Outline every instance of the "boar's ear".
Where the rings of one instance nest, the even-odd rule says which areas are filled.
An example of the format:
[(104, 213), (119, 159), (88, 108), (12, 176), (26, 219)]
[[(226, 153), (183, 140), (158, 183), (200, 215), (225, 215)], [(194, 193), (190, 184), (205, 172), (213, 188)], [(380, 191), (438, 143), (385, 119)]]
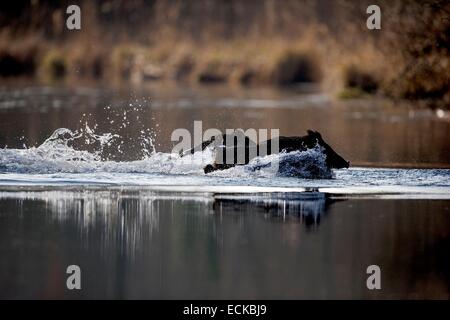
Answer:
[(307, 131), (308, 135), (314, 137), (322, 139), (320, 138), (322, 138), (320, 133), (318, 131), (308, 130)]

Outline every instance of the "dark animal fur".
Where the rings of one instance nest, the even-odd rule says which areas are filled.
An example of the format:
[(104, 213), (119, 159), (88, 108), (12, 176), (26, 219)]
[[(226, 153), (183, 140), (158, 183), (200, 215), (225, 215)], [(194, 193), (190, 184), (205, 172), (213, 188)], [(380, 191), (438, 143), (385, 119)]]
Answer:
[[(272, 150), (273, 139), (257, 144), (248, 137), (243, 135), (243, 132), (239, 131), (231, 134), (213, 137), (209, 140), (203, 142), (201, 145), (187, 151), (182, 155), (192, 154), (196, 151), (203, 150), (212, 144), (219, 148), (216, 156), (216, 160), (214, 164), (210, 164), (204, 167), (204, 172), (207, 173), (218, 170), (222, 170), (230, 168), (236, 165), (241, 165), (248, 164), (251, 159), (258, 155), (268, 155), (273, 153), (299, 151), (303, 151), (314, 148), (318, 145), (322, 147), (326, 156), (326, 163), (329, 168), (349, 168), (349, 162), (344, 159), (333, 150), (323, 139), (320, 133), (316, 131), (308, 130), (307, 135), (299, 137), (288, 137), (280, 136), (278, 140), (279, 147), (278, 150)], [(233, 157), (227, 161), (226, 156), (229, 151)]]

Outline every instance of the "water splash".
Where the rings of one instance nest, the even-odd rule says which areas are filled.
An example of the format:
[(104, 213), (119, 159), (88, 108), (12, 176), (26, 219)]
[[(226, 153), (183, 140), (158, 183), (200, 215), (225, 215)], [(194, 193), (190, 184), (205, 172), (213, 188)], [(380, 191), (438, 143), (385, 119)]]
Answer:
[[(181, 157), (175, 153), (164, 153), (146, 149), (144, 157), (140, 160), (128, 161), (117, 161), (109, 159), (105, 151), (115, 145), (121, 145), (123, 141), (120, 135), (111, 133), (99, 134), (95, 132), (95, 127), (91, 128), (86, 124), (83, 129), (74, 131), (64, 128), (57, 129), (54, 133), (39, 146), (25, 149), (0, 149), (0, 173), (24, 173), (41, 174), (64, 173), (93, 173), (97, 172), (120, 173), (150, 173), (173, 174), (192, 174), (203, 175), (203, 167), (207, 164), (212, 163), (215, 157), (213, 149), (207, 148), (202, 152), (197, 152), (192, 155)], [(325, 165), (325, 156), (321, 149), (318, 147), (307, 151), (286, 153), (255, 158), (247, 165), (216, 172), (211, 175), (230, 177), (246, 177), (257, 176), (261, 177), (280, 176), (307, 178), (332, 178), (332, 173)], [(146, 136), (142, 143), (142, 149), (153, 145), (151, 137)], [(273, 162), (277, 166), (270, 166)]]
[(140, 102), (137, 100), (132, 103), (127, 104), (125, 109), (117, 109), (111, 106), (107, 106), (103, 108), (104, 117), (100, 120), (98, 116), (93, 117), (91, 113), (83, 114), (79, 122), (81, 128), (79, 131), (88, 138), (84, 146), (77, 147), (78, 149), (91, 150), (86, 148), (86, 145), (99, 143), (103, 137), (109, 139), (108, 134), (94, 136), (97, 131), (109, 132), (114, 139), (110, 139), (109, 143), (102, 144), (101, 156), (102, 160), (128, 161), (135, 160), (141, 160), (147, 158), (157, 151), (154, 142), (156, 138), (157, 129), (155, 125), (149, 127), (149, 119), (154, 120), (151, 116), (151, 111), (146, 106), (145, 102)]
[(257, 157), (251, 160), (248, 165), (242, 166), (237, 166), (224, 171), (216, 171), (210, 174), (215, 176), (234, 177), (247, 177), (251, 176), (264, 177), (295, 177), (305, 179), (329, 179), (333, 178), (333, 173), (331, 169), (326, 166), (326, 156), (322, 147), (318, 145), (314, 148), (303, 151), (283, 152), (279, 154), (270, 155), (263, 157)]

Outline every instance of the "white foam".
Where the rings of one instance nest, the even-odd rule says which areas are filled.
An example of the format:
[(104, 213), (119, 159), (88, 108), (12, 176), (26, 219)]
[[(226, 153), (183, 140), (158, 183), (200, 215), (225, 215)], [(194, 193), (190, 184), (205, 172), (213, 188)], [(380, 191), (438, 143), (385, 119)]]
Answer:
[[(58, 129), (40, 146), (27, 149), (0, 149), (0, 172), (7, 173), (49, 174), (56, 173), (148, 173), (171, 174), (192, 174), (203, 175), (203, 167), (213, 162), (214, 152), (206, 147), (205, 151), (181, 157), (177, 154), (155, 152), (141, 160), (123, 162), (103, 160), (103, 148), (119, 137), (110, 133), (101, 135), (95, 134), (93, 130), (87, 127), (82, 133), (63, 128)], [(331, 171), (326, 167), (324, 154), (321, 149), (318, 147), (307, 151), (286, 153), (253, 159), (248, 165), (234, 168), (220, 172), (216, 172), (215, 175), (228, 177), (257, 176), (265, 177), (270, 176), (293, 176), (305, 178), (331, 178)], [(99, 144), (94, 151), (78, 150), (72, 146), (73, 142), (84, 138), (85, 145)], [(274, 166), (269, 165), (275, 162), (277, 170), (273, 170)]]
[[(129, 187), (136, 186), (152, 190), (182, 192), (243, 193), (265, 193), (317, 191), (334, 194), (364, 194), (393, 196), (402, 194), (450, 199), (450, 169), (397, 169), (375, 168), (354, 168), (333, 171), (326, 169), (324, 153), (318, 148), (300, 152), (283, 153), (254, 159), (246, 166), (237, 166), (228, 170), (218, 171), (205, 175), (202, 168), (214, 160), (214, 153), (210, 149), (183, 157), (176, 154), (154, 152), (139, 161), (113, 161), (104, 159), (103, 148), (121, 137), (111, 134), (99, 135), (89, 128), (81, 132), (74, 132), (63, 128), (57, 130), (40, 146), (27, 149), (0, 149), (0, 185), (2, 189), (24, 186), (56, 186), (60, 187), (75, 186), (116, 186)], [(72, 145), (81, 140), (87, 141), (89, 146), (96, 145), (91, 151), (77, 149)]]

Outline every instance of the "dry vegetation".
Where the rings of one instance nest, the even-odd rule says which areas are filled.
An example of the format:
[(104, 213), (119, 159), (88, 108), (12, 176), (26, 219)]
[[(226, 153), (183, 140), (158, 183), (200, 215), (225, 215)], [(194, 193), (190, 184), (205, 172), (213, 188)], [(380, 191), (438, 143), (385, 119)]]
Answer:
[(0, 19), (0, 76), (5, 78), (21, 76), (38, 77), (44, 79), (100, 78), (134, 82), (167, 80), (208, 83), (228, 83), (244, 85), (270, 84), (284, 86), (300, 83), (318, 83), (326, 90), (341, 97), (357, 97), (367, 94), (382, 94), (392, 97), (425, 101), (432, 106), (446, 107), (450, 106), (450, 5), (446, 1), (376, 0), (382, 11), (382, 29), (371, 31), (366, 28), (366, 7), (374, 1), (328, 0), (258, 0), (238, 1), (201, 0), (193, 1), (171, 0), (79, 1), (82, 12), (82, 31), (65, 30), (65, 9), (69, 1), (20, 1), (12, 5), (2, 4)]

